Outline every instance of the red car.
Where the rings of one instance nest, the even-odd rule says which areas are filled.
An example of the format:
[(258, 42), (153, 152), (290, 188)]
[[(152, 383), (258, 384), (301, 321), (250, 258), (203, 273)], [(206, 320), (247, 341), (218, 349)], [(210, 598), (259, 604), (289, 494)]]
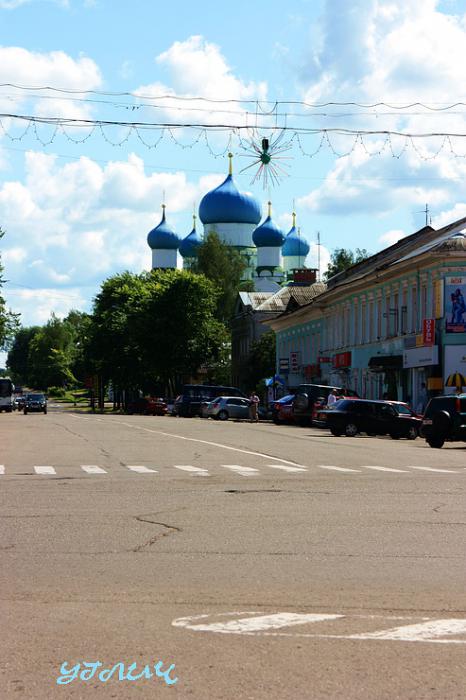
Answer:
[(167, 403), (162, 398), (146, 397), (137, 399), (134, 401), (129, 403), (126, 412), (129, 414), (138, 414), (158, 416), (163, 416), (167, 414), (168, 408)]

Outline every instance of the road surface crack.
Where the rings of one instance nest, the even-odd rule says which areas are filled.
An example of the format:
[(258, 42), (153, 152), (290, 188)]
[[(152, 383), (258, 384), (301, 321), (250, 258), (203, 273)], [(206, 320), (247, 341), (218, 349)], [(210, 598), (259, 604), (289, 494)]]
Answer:
[(161, 539), (177, 532), (181, 532), (183, 530), (181, 528), (165, 523), (148, 519), (148, 517), (140, 516), (135, 516), (135, 518), (138, 522), (142, 522), (157, 525), (161, 527), (165, 528), (165, 531), (154, 536), (142, 544), (135, 547), (129, 550), (136, 553), (141, 551), (146, 548), (154, 544)]

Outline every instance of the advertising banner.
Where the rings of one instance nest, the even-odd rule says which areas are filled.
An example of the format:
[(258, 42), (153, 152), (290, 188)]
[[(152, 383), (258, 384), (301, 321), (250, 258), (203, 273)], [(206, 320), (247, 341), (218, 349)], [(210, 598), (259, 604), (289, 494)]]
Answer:
[(444, 347), (444, 393), (455, 393), (455, 387), (449, 387), (445, 385), (450, 376), (456, 373), (459, 373), (466, 377), (466, 345), (452, 345)]
[(434, 345), (435, 335), (435, 319), (423, 319), (423, 344), (426, 346)]
[(465, 300), (466, 292), (466, 277), (455, 276), (455, 277), (445, 277), (445, 306), (446, 332), (451, 333), (466, 332), (466, 304)]

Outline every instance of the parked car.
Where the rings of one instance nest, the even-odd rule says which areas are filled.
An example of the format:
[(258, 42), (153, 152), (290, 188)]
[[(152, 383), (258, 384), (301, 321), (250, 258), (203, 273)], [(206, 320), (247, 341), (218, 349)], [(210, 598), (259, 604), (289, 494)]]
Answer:
[(271, 406), (271, 415), (272, 419), (275, 424), (294, 422), (293, 405), (294, 394), (290, 394), (274, 401)]
[(440, 448), (444, 445), (445, 441), (466, 441), (466, 394), (452, 395), (439, 396), (431, 398), (427, 405), (422, 421), (422, 426), (421, 431), (427, 442), (432, 448)]
[(412, 440), (417, 438), (421, 425), (421, 418), (417, 417), (406, 405), (400, 402), (396, 402), (356, 399), (344, 399), (338, 401), (331, 407), (320, 412), (321, 419), (326, 421), (326, 425), (334, 436), (345, 435), (349, 437), (353, 437), (360, 432), (364, 432), (369, 435), (390, 435), (393, 439), (406, 438)]
[(31, 412), (43, 412), (45, 415), (47, 412), (47, 400), (44, 394), (40, 393), (28, 393), (25, 398), (23, 409), (24, 414)]
[(210, 402), (217, 397), (222, 396), (247, 398), (238, 388), (215, 385), (185, 385), (182, 390), (182, 394), (175, 399), (173, 410), (173, 415), (188, 417), (201, 415), (201, 404), (204, 402)]
[(233, 397), (225, 396), (221, 396), (216, 398), (208, 404), (206, 412), (208, 417), (211, 417), (220, 420), (228, 420), (229, 418), (244, 419), (249, 418), (249, 409), (250, 403), (249, 399), (235, 396)]
[(133, 414), (154, 415), (162, 416), (166, 415), (168, 410), (167, 403), (162, 398), (146, 397), (137, 399), (129, 403), (126, 410), (127, 414)]
[(329, 395), (333, 389), (336, 389), (340, 395), (348, 397), (358, 397), (357, 392), (347, 388), (323, 385), (311, 384), (301, 384), (297, 390), (293, 402), (293, 412), (295, 421), (301, 425), (312, 425), (315, 414), (314, 406), (317, 402), (319, 408), (326, 404)]

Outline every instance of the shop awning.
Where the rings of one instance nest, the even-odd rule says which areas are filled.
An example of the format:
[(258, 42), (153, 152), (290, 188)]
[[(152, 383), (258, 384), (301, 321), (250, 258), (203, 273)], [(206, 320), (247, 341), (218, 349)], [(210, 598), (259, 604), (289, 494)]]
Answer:
[(403, 355), (378, 355), (370, 358), (368, 365), (369, 369), (377, 370), (381, 371), (392, 370), (398, 370), (403, 368)]

